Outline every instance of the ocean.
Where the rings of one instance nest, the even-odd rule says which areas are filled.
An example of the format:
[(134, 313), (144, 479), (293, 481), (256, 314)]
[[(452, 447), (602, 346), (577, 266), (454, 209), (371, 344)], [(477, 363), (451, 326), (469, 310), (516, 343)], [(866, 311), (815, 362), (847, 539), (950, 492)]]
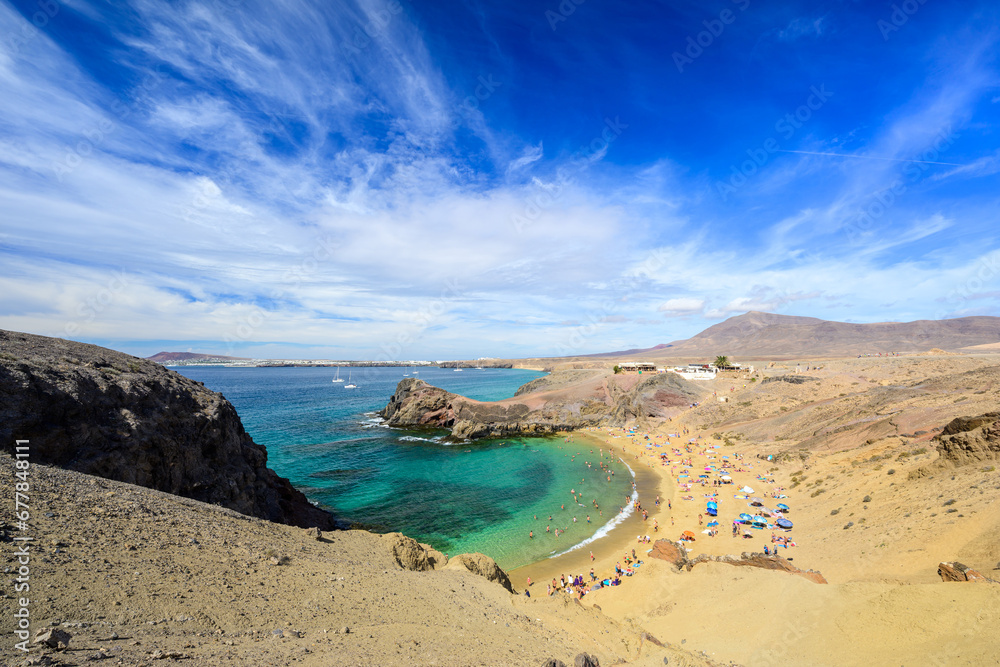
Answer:
[[(501, 439), (445, 444), (446, 430), (388, 428), (374, 413), (385, 406), (399, 381), (413, 371), (403, 368), (341, 368), (340, 375), (358, 385), (354, 390), (333, 382), (335, 368), (251, 368), (208, 366), (180, 366), (173, 369), (221, 393), (233, 403), (252, 438), (268, 449), (268, 465), (304, 492), (309, 499), (341, 517), (378, 532), (400, 531), (449, 555), (477, 551), (491, 556), (505, 569), (517, 568), (589, 543), (620, 522), (632, 491), (632, 476), (628, 467), (585, 436)], [(507, 369), (462, 370), (422, 367), (417, 376), (435, 386), (478, 400), (497, 400), (512, 396), (518, 387), (544, 373)]]

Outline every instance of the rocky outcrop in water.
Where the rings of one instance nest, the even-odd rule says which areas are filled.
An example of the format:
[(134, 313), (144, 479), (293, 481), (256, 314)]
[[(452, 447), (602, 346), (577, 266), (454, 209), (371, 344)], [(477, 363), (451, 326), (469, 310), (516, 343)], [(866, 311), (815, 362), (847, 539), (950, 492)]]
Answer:
[(330, 514), (310, 504), (304, 495), (267, 467), (267, 451), (248, 436), (234, 407), (221, 395), (156, 363), (93, 345), (0, 330), (0, 441), (4, 450), (12, 452), (16, 439), (29, 440), (31, 461), (126, 482), (226, 507), (247, 515), (303, 527), (335, 528), (337, 523)]
[(409, 378), (400, 382), (387, 405), (379, 414), (392, 426), (419, 426), (450, 429), (454, 439), (539, 435), (573, 430), (589, 426), (618, 425), (669, 416), (673, 410), (699, 400), (703, 390), (673, 374), (652, 375), (648, 377), (611, 375), (606, 372), (580, 371), (560, 371), (531, 382), (519, 389), (514, 398), (493, 402), (480, 402), (434, 387), (419, 379)]

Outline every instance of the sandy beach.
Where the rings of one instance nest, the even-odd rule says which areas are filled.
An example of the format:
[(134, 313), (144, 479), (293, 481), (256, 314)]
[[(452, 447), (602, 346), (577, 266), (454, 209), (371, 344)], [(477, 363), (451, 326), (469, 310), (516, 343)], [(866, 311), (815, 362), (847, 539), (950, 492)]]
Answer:
[[(531, 575), (533, 596), (545, 596), (546, 584), (562, 573), (608, 575), (633, 547), (644, 564), (617, 586), (589, 592), (581, 600), (617, 620), (639, 623), (661, 640), (702, 650), (712, 659), (740, 664), (928, 664), (929, 656), (943, 664), (994, 664), (1000, 660), (1000, 647), (987, 629), (1000, 618), (1000, 585), (945, 584), (937, 574), (937, 563), (959, 560), (998, 580), (1000, 513), (995, 502), (1000, 484), (988, 459), (984, 465), (953, 466), (940, 461), (933, 438), (950, 414), (990, 410), (996, 371), (991, 358), (951, 360), (900, 357), (880, 360), (851, 359), (792, 364), (780, 371), (812, 377), (807, 385), (716, 382), (712, 389), (727, 399), (707, 401), (673, 419), (636, 430), (632, 438), (619, 428), (586, 434), (621, 451), (636, 473), (640, 500), (650, 511), (649, 523), (635, 516), (587, 548), (514, 571), (511, 578), (520, 589)], [(683, 531), (692, 531), (696, 540), (686, 543), (690, 557), (775, 551), (802, 570), (818, 570), (829, 583), (820, 584), (786, 573), (708, 563), (680, 572), (667, 562), (645, 556), (650, 545), (636, 544), (637, 533), (677, 540)], [(739, 527), (750, 539), (732, 536), (732, 521), (740, 513), (757, 514), (748, 502), (758, 496), (769, 510), (786, 503), (791, 531)], [(691, 479), (697, 480), (706, 465), (716, 466), (703, 486), (696, 483), (688, 492), (677, 486), (681, 458), (690, 461)], [(718, 493), (718, 535), (707, 536), (706, 494)], [(724, 457), (733, 464), (731, 485), (712, 486)], [(934, 397), (910, 389), (900, 381), (918, 375), (934, 389)], [(788, 545), (772, 543), (772, 534), (789, 539)], [(648, 529), (655, 517), (661, 527), (657, 534)], [(800, 448), (812, 436), (819, 446)]]

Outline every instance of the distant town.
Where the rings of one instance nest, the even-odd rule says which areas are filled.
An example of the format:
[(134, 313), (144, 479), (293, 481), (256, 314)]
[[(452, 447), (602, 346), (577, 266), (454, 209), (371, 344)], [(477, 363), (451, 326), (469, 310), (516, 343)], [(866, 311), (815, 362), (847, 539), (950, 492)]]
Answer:
[(273, 367), (420, 367), (437, 366), (451, 368), (511, 368), (511, 363), (485, 357), (470, 361), (386, 360), (367, 361), (363, 360), (301, 359), (258, 359), (185, 352), (161, 352), (147, 358), (168, 367), (187, 366)]

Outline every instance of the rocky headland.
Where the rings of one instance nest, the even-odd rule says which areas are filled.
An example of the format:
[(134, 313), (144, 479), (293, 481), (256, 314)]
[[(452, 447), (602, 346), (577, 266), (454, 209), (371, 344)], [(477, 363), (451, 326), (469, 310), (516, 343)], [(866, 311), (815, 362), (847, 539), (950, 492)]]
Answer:
[(312, 505), (300, 491), (267, 467), (267, 452), (247, 434), (232, 404), (220, 394), (153, 362), (89, 344), (0, 330), (0, 442), (4, 451), (13, 452), (15, 438), (30, 441), (31, 461), (134, 484), (225, 507), (247, 515), (302, 527), (335, 528), (334, 516)]
[(449, 428), (454, 439), (467, 439), (547, 434), (595, 426), (622, 425), (629, 423), (645, 424), (651, 419), (663, 419), (679, 413), (702, 399), (707, 393), (705, 389), (672, 373), (648, 375), (616, 375), (606, 370), (563, 370), (525, 384), (512, 398), (493, 402), (476, 401), (432, 386), (420, 379), (408, 378), (400, 382), (387, 405), (380, 414), (390, 426)]

